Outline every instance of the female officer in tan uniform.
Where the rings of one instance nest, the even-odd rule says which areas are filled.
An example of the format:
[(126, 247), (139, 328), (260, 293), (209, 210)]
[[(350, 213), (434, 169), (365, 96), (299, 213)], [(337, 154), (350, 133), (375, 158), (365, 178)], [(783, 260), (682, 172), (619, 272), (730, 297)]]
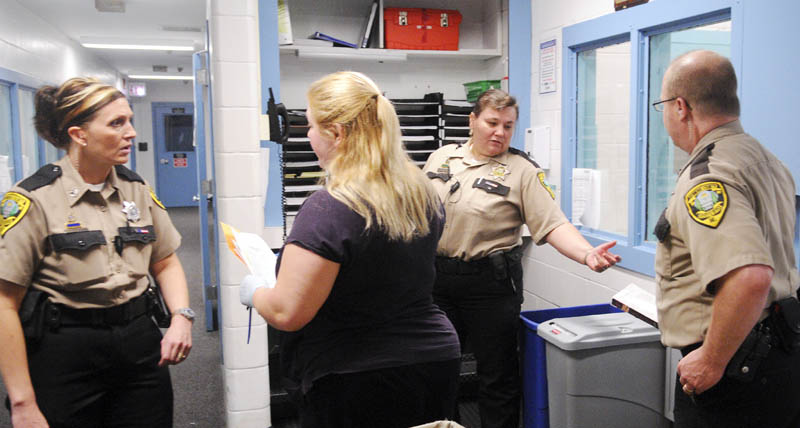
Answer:
[[(58, 87), (44, 86), (36, 94), (36, 128), (40, 135), (58, 148), (67, 150), (67, 156), (44, 167), (12, 188), (0, 202), (0, 327), (0, 371), (7, 389), (13, 427), (172, 427), (172, 390), (167, 365), (180, 363), (191, 349), (191, 312), (184, 272), (175, 252), (181, 241), (161, 202), (138, 175), (122, 165), (127, 162), (136, 133), (132, 125), (132, 112), (122, 92), (91, 79), (73, 78)], [(143, 295), (148, 287), (148, 270), (160, 284), (168, 307), (174, 310), (171, 325), (163, 336), (149, 316), (148, 299)]]
[(616, 242), (610, 242), (593, 248), (566, 218), (554, 200), (555, 195), (545, 181), (543, 171), (523, 153), (509, 146), (518, 114), (516, 100), (501, 90), (488, 90), (479, 97), (470, 116), (470, 140), (463, 145), (447, 145), (432, 153), (424, 169), (441, 198), (446, 210), (446, 225), (437, 249), (437, 276), (434, 288), (434, 301), (445, 311), (457, 330), (462, 344), (475, 354), (479, 384), (479, 409), (483, 428), (518, 427), (520, 387), (517, 348), (518, 319), (522, 300), (521, 238), (523, 224), (527, 225), (534, 241), (539, 245), (549, 243), (564, 255), (600, 273), (621, 259), (608, 251)]

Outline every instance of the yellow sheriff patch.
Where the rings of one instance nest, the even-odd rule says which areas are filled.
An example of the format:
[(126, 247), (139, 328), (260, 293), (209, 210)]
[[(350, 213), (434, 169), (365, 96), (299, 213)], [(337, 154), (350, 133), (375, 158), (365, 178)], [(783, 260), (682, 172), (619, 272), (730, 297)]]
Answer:
[(160, 208), (165, 209), (166, 209), (164, 205), (162, 203), (158, 198), (156, 194), (152, 188), (149, 188), (150, 195), (153, 200)]
[(537, 175), (538, 179), (540, 183), (547, 191), (550, 195), (552, 199), (555, 199), (555, 194), (545, 179), (545, 173), (540, 171)]
[(0, 237), (4, 236), (4, 234), (21, 220), (27, 212), (31, 204), (31, 200), (21, 194), (14, 192), (7, 192), (0, 203)]
[(715, 229), (721, 222), (728, 205), (728, 200), (726, 190), (721, 182), (713, 181), (706, 181), (695, 186), (687, 192), (684, 199), (689, 213), (692, 219), (701, 224)]

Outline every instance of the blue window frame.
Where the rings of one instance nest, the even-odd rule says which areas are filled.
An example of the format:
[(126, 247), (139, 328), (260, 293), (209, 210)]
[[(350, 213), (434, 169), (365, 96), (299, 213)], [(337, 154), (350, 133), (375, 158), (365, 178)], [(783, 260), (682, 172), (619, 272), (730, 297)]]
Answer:
[(34, 103), (34, 96), (36, 89), (44, 83), (37, 79), (12, 71), (0, 68), (0, 156), (4, 157), (0, 163), (7, 164), (0, 173), (0, 193), (4, 193), (9, 186), (7, 182), (14, 183), (33, 173), (39, 167), (46, 163), (45, 144), (35, 131), (33, 123)]
[[(595, 113), (586, 107), (586, 102), (598, 88), (590, 87), (594, 81), (585, 77), (599, 66), (596, 52), (609, 47), (627, 43), (629, 49), (628, 92), (621, 91), (618, 96), (627, 98), (622, 103), (627, 102), (627, 149), (617, 151), (622, 157), (627, 156), (615, 170), (599, 179), (604, 184), (612, 183), (616, 189), (604, 190), (605, 204), (624, 198), (616, 207), (624, 211), (624, 225), (610, 226), (595, 222), (591, 227), (581, 224), (580, 219), (572, 218), (586, 238), (594, 245), (613, 240), (619, 242), (613, 250), (624, 258), (619, 266), (653, 276), (655, 245), (648, 227), (655, 212), (660, 213), (658, 198), (648, 199), (648, 178), (655, 180), (648, 173), (648, 156), (654, 156), (649, 151), (649, 125), (661, 116), (651, 114), (650, 101), (659, 98), (660, 82), (651, 83), (650, 62), (651, 37), (657, 44), (659, 35), (726, 21), (730, 21), (728, 52), (738, 75), (741, 70), (742, 31), (740, 18), (742, 11), (741, 1), (733, 0), (674, 0), (667, 2), (653, 2), (563, 28), (563, 35), (562, 152), (562, 210), (568, 214), (573, 213), (573, 168), (598, 168), (594, 160), (603, 150), (596, 145), (601, 138), (594, 133), (602, 131), (585, 117)], [(627, 183), (615, 183), (612, 176), (620, 171), (627, 172)]]

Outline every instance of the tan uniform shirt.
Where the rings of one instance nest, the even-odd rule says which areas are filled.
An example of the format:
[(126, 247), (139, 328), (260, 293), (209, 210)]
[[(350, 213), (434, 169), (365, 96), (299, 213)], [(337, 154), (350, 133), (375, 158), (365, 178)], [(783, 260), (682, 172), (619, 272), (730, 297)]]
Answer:
[[(91, 191), (66, 156), (54, 164), (62, 173), (47, 185), (28, 191), (17, 185), (8, 192), (0, 204), (0, 261), (0, 279), (22, 286), (30, 286), (43, 290), (52, 296), (52, 301), (76, 308), (103, 307), (116, 306), (142, 294), (148, 285), (146, 276), (150, 265), (172, 254), (180, 244), (180, 236), (170, 220), (166, 211), (146, 184), (121, 178), (113, 168), (101, 192)], [(124, 233), (128, 241), (124, 243), (121, 257), (115, 249), (114, 238)]]
[(467, 261), (484, 257), (498, 250), (507, 250), (521, 244), (522, 225), (527, 224), (534, 241), (539, 245), (543, 244), (548, 233), (567, 220), (554, 200), (555, 195), (545, 181), (545, 173), (524, 155), (507, 152), (486, 160), (475, 160), (469, 149), (471, 141), (463, 145), (450, 144), (442, 147), (430, 156), (424, 168), (444, 205), (446, 214), (446, 224), (436, 252), (441, 256), (456, 257)]
[(668, 232), (661, 235), (657, 248), (655, 269), (658, 283), (657, 302), (662, 341), (665, 345), (678, 348), (703, 341), (710, 322), (714, 289), (712, 282), (739, 267), (754, 264), (767, 265), (775, 269), (767, 304), (792, 294), (798, 285), (798, 273), (795, 266), (793, 246), (795, 219), (795, 190), (794, 181), (788, 169), (756, 140), (744, 132), (738, 120), (712, 130), (701, 139), (691, 154), (688, 162), (680, 171), (675, 190), (657, 230), (669, 224)]

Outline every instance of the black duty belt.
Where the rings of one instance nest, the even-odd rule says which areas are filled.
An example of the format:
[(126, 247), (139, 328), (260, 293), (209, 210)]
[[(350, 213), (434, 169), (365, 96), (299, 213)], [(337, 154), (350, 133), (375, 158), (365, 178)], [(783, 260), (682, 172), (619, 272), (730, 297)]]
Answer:
[(465, 261), (458, 258), (440, 257), (436, 257), (435, 264), (437, 271), (442, 273), (451, 274), (467, 275), (480, 273), (492, 267), (491, 266), (488, 258), (477, 259), (470, 261)]
[[(679, 349), (683, 357), (702, 346), (703, 342), (697, 342), (693, 344), (688, 345)], [(754, 327), (754, 329), (759, 329), (768, 326), (769, 320), (769, 316), (758, 323)], [(773, 334), (771, 340), (772, 345), (778, 345)]]
[(457, 258), (436, 256), (435, 265), (438, 272), (449, 274), (468, 275), (480, 273), (495, 269), (497, 265), (492, 260), (493, 257), (502, 257), (505, 261), (504, 266), (508, 266), (520, 262), (522, 255), (522, 247), (518, 246), (508, 251), (491, 254), (492, 255), (478, 259), (467, 261)]
[(107, 308), (94, 308), (78, 309), (72, 308), (59, 304), (51, 304), (48, 310), (48, 320), (51, 324), (55, 323), (59, 325), (92, 325), (96, 326), (109, 325), (119, 325), (126, 324), (138, 317), (148, 313), (148, 304), (147, 299), (143, 294), (123, 304)]

